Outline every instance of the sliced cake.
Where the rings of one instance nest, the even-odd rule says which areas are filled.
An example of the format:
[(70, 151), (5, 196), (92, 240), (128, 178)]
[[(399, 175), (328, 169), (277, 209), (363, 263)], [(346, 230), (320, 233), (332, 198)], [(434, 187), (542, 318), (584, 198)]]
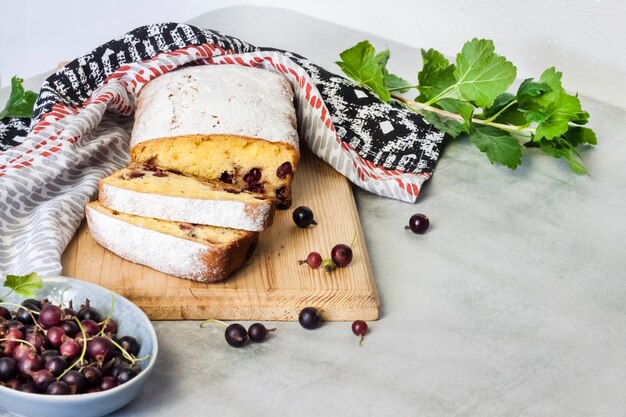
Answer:
[(289, 82), (281, 75), (262, 69), (237, 65), (201, 65), (181, 69), (162, 75), (146, 84), (139, 94), (131, 143), (131, 155), (134, 161), (166, 170), (176, 170), (183, 173), (210, 179), (216, 179), (278, 200), (278, 209), (288, 208), (291, 203), (291, 182), (299, 160), (299, 147), (292, 88)]
[(159, 170), (151, 166), (144, 166), (137, 164), (132, 164), (127, 167), (114, 173), (100, 181), (99, 190), (99, 200), (101, 204), (113, 210), (129, 214), (166, 220), (224, 227), (252, 231), (261, 231), (271, 225), (275, 209), (275, 200), (246, 191), (242, 191), (235, 186), (216, 180), (208, 180), (197, 177), (187, 176), (177, 172)]
[(98, 243), (112, 252), (130, 261), (141, 264), (171, 275), (196, 281), (213, 282), (221, 280), (242, 266), (253, 253), (258, 237), (258, 233), (232, 229), (178, 222), (174, 222), (126, 214), (108, 208), (97, 202), (91, 202), (86, 207), (86, 216), (91, 234)]

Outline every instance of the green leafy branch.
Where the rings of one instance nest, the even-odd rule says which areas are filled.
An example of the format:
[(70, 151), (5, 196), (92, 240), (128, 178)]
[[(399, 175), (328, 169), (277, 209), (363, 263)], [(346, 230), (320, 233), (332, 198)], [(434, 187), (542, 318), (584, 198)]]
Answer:
[(23, 79), (13, 76), (11, 80), (11, 91), (10, 96), (4, 109), (0, 113), (0, 119), (9, 117), (32, 118), (34, 106), (37, 98), (37, 94), (31, 90), (26, 91), (22, 85)]
[[(538, 80), (530, 78), (523, 81), (514, 94), (507, 92), (517, 76), (516, 67), (504, 57), (496, 54), (492, 40), (474, 39), (465, 43), (454, 63), (450, 63), (441, 53), (433, 49), (421, 50), (423, 66), (417, 75), (417, 84), (413, 84), (389, 72), (386, 67), (390, 54), (389, 50), (377, 52), (369, 41), (363, 41), (341, 53), (337, 63), (344, 73), (360, 85), (369, 89), (383, 101), (398, 104), (422, 115), (424, 119), (438, 129), (454, 138), (465, 136), (486, 155), (491, 162), (506, 166), (513, 170), (521, 163), (523, 147), (537, 148), (546, 155), (557, 158), (563, 158), (576, 174), (588, 174), (578, 150), (580, 146), (598, 144), (594, 130), (581, 126), (587, 123), (589, 114), (583, 110), (577, 96), (568, 94), (561, 85), (561, 73), (552, 68), (545, 70)], [(413, 100), (400, 95), (416, 88), (420, 94)]]

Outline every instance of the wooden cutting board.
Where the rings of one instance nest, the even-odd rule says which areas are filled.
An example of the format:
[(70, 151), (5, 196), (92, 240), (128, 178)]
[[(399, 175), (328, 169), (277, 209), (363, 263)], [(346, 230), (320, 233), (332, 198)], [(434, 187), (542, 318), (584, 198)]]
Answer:
[[(98, 245), (91, 236), (84, 221), (62, 256), (63, 275), (88, 281), (110, 289), (133, 301), (153, 320), (172, 320), (213, 318), (227, 320), (296, 320), (302, 307), (311, 306), (320, 308), (324, 319), (333, 321), (374, 320), (379, 316), (379, 300), (350, 184), (347, 179), (309, 151), (304, 151), (294, 180), (292, 209), (304, 204), (313, 210), (318, 225), (303, 229), (296, 227), (291, 218), (292, 210), (278, 211), (271, 227), (260, 234), (259, 243), (253, 256), (243, 268), (222, 282), (211, 284), (199, 283), (177, 278), (125, 260)], [(348, 266), (329, 272), (298, 265), (298, 260), (305, 259), (309, 252), (316, 251), (328, 258), (334, 244), (343, 243), (350, 245), (356, 233), (353, 262)]]

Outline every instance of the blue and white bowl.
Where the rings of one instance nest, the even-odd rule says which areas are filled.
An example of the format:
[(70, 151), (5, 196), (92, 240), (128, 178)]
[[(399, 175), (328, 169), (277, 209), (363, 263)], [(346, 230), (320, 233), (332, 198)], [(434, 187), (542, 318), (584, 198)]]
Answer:
[[(97, 417), (106, 415), (126, 405), (137, 397), (150, 375), (155, 363), (158, 351), (158, 345), (155, 331), (148, 317), (134, 304), (125, 298), (102, 287), (87, 282), (58, 276), (58, 278), (44, 278), (43, 288), (37, 293), (37, 299), (46, 298), (56, 303), (73, 301), (76, 310), (88, 297), (92, 306), (102, 313), (110, 312), (112, 295), (115, 305), (112, 318), (118, 323), (118, 336), (131, 335), (140, 342), (141, 347), (138, 357), (149, 356), (145, 361), (138, 362), (142, 368), (141, 372), (133, 379), (110, 390), (101, 392), (59, 396), (27, 393), (0, 386), (0, 415), (4, 415), (5, 410), (26, 416), (57, 417), (77, 416), (84, 417)], [(2, 301), (20, 304), (22, 298), (13, 294)]]

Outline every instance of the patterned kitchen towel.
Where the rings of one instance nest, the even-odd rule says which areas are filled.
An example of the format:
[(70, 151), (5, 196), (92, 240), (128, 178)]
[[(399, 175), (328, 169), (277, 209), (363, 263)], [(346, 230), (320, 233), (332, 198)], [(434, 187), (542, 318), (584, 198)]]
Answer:
[(128, 146), (136, 96), (146, 83), (162, 74), (184, 65), (233, 64), (259, 67), (283, 74), (294, 87), (299, 133), (315, 153), (360, 187), (383, 196), (414, 203), (422, 184), (432, 175), (442, 145), (443, 135), (426, 123), (419, 115), (381, 102), (369, 92), (293, 53), (270, 48), (258, 48), (233, 37), (183, 24), (165, 23), (140, 27), (72, 61), (47, 79), (41, 88), (30, 129), (24, 119), (5, 119), (0, 124), (0, 219), (0, 275), (36, 272), (52, 275), (61, 273), (60, 257), (83, 218), (85, 204), (95, 196), (98, 181), (130, 160)]

